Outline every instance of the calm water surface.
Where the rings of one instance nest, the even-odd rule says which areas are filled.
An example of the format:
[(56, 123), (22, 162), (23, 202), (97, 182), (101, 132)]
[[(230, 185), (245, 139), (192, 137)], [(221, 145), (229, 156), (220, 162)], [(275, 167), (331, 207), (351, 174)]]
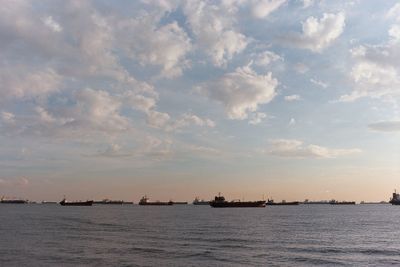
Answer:
[(135, 205), (78, 207), (64, 207), (57, 205), (4, 205), (0, 206), (0, 266), (213, 266), (375, 266), (400, 265), (400, 207), (388, 205), (365, 205), (347, 206), (309, 205), (235, 209), (214, 209), (207, 206), (194, 206), (190, 205), (158, 207), (143, 207)]

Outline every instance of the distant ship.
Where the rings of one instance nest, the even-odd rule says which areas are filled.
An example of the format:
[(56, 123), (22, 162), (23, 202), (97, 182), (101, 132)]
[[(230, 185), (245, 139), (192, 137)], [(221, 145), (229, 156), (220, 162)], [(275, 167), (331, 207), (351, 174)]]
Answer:
[(153, 202), (149, 202), (147, 196), (143, 196), (145, 197), (142, 197), (138, 204), (141, 205), (159, 206), (169, 206), (174, 204), (175, 203), (171, 201), (165, 202), (157, 201)]
[(93, 204), (97, 204), (110, 205), (118, 205), (127, 204), (127, 203), (121, 200), (114, 200), (104, 199), (100, 201), (94, 201)]
[(238, 200), (230, 201), (226, 201), (224, 197), (219, 194), (218, 196), (215, 196), (215, 199), (209, 202), (209, 206), (216, 208), (233, 208), (238, 207), (242, 208), (247, 207), (265, 207), (265, 202), (264, 200), (260, 201), (242, 201)]
[(271, 199), (270, 201), (268, 198), (268, 202), (267, 200), (266, 205), (299, 205), (299, 202), (298, 201), (288, 202), (287, 203), (284, 199), (282, 202), (275, 202)]
[(312, 204), (310, 205), (315, 204), (329, 204), (329, 201), (325, 200), (317, 201), (310, 201), (307, 199), (306, 198), (304, 202), (301, 203), (304, 204)]
[(92, 206), (93, 202), (93, 200), (83, 201), (74, 201), (72, 202), (66, 201), (65, 197), (63, 200), (59, 202), (60, 205), (65, 206)]
[(201, 201), (197, 196), (192, 203), (194, 205), (209, 205), (210, 201), (206, 201), (202, 199)]
[(189, 203), (187, 202), (182, 202), (184, 201), (178, 202), (173, 201), (173, 203), (172, 201), (173, 205), (185, 205)]
[(396, 189), (395, 191), (392, 195), (392, 197), (389, 202), (390, 203), (393, 205), (400, 205), (400, 194), (396, 193)]
[(333, 200), (329, 201), (329, 204), (334, 205), (354, 205), (357, 203), (354, 201), (340, 201)]
[(3, 197), (0, 199), (0, 203), (3, 204), (27, 204), (28, 202), (27, 200), (19, 199), (6, 199)]
[(53, 201), (42, 201), (41, 204), (59, 204), (57, 202)]

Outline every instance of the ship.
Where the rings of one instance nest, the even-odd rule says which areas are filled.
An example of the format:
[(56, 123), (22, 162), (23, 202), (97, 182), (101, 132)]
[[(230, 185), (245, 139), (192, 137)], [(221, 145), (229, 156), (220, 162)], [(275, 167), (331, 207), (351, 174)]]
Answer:
[(333, 199), (334, 200), (329, 201), (329, 204), (334, 205), (354, 205), (357, 203), (354, 201), (337, 201)]
[(329, 201), (325, 200), (315, 201), (310, 201), (307, 199), (305, 199), (305, 201), (301, 203), (304, 204), (308, 204), (312, 205), (319, 204), (329, 204)]
[(93, 200), (81, 201), (77, 201), (69, 202), (71, 201), (66, 201), (65, 197), (63, 200), (59, 202), (60, 205), (65, 206), (92, 206), (93, 202)]
[(147, 196), (143, 196), (139, 202), (138, 204), (140, 205), (149, 206), (170, 206), (174, 204), (175, 203), (171, 201), (165, 202), (158, 201), (152, 202), (150, 202)]
[(392, 195), (392, 197), (389, 202), (390, 203), (393, 205), (400, 205), (400, 194), (397, 193), (396, 190), (395, 191)]
[(209, 205), (210, 201), (206, 201), (202, 199), (201, 201), (197, 196), (192, 203), (194, 205)]
[(214, 200), (210, 201), (209, 204), (211, 207), (218, 208), (236, 208), (255, 207), (265, 207), (265, 203), (267, 203), (263, 200), (257, 201), (242, 201), (238, 200), (226, 201), (224, 197), (219, 193), (219, 195), (215, 196)]
[(18, 199), (5, 199), (3, 196), (0, 200), (0, 203), (3, 204), (27, 204), (28, 202), (28, 200)]
[(270, 206), (277, 205), (299, 205), (299, 202), (298, 201), (288, 202), (287, 203), (284, 199), (282, 202), (274, 202), (274, 200), (270, 199), (272, 200), (268, 199), (266, 203), (266, 205)]
[(121, 200), (114, 200), (104, 199), (100, 201), (94, 201), (93, 204), (112, 205), (118, 205), (127, 204), (127, 203)]
[(189, 203), (184, 201), (178, 202), (180, 201), (177, 202), (173, 201), (173, 205), (186, 205)]

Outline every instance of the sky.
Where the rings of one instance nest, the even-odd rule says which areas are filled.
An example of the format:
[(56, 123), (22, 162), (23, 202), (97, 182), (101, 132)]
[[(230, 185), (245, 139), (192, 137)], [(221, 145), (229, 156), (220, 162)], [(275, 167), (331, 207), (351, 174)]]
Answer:
[(361, 1), (273, 0), (169, 1), (165, 0), (117, 1), (14, 1), (1, 1), (0, 14), (0, 196), (27, 198), (33, 200), (60, 200), (64, 194), (70, 199), (98, 199), (107, 198), (137, 201), (146, 193), (151, 199), (191, 201), (196, 196), (209, 199), (220, 191), (228, 198), (250, 199), (273, 198), (277, 200), (329, 199), (365, 201), (387, 200), (394, 189), (400, 189), (400, 3), (396, 1), (365, 0)]

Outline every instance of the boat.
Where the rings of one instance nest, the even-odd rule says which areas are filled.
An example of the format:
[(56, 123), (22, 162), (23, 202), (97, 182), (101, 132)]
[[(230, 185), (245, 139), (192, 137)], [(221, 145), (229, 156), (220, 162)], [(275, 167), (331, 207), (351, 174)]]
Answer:
[(206, 201), (202, 199), (201, 201), (197, 196), (192, 203), (194, 205), (209, 205), (210, 201)]
[(272, 200), (268, 199), (266, 203), (266, 205), (270, 206), (281, 205), (299, 205), (299, 202), (298, 201), (288, 202), (287, 203), (284, 199), (282, 202), (274, 202), (274, 200), (270, 199)]
[(219, 193), (218, 196), (215, 196), (214, 200), (210, 201), (209, 204), (211, 207), (218, 208), (233, 208), (258, 207), (265, 207), (265, 202), (264, 200), (258, 201), (242, 201), (238, 200), (226, 201), (224, 197)]
[(93, 204), (111, 205), (120, 205), (125, 204), (127, 203), (121, 200), (114, 200), (104, 199), (100, 201), (94, 201)]
[(189, 203), (187, 202), (177, 202), (173, 201), (173, 205), (185, 205)]
[(354, 205), (357, 203), (354, 201), (340, 201), (333, 200), (329, 201), (329, 204), (334, 205)]
[(174, 204), (175, 203), (171, 201), (165, 202), (158, 201), (152, 202), (150, 202), (147, 196), (143, 196), (139, 202), (138, 204), (140, 205), (149, 206), (170, 206)]
[(400, 194), (397, 193), (396, 190), (395, 191), (392, 195), (392, 197), (389, 202), (390, 203), (393, 205), (400, 205)]
[(41, 204), (59, 204), (57, 202), (53, 201), (42, 201)]
[(28, 202), (28, 200), (18, 199), (5, 199), (3, 196), (0, 200), (0, 203), (3, 204), (27, 204)]
[(309, 205), (322, 204), (329, 204), (329, 201), (325, 200), (315, 201), (309, 201), (308, 199), (304, 199), (306, 200), (300, 204), (307, 204), (305, 205), (311, 204)]
[(92, 206), (93, 202), (93, 200), (81, 201), (74, 201), (72, 202), (66, 201), (65, 197), (63, 200), (59, 202), (60, 205), (65, 206)]

